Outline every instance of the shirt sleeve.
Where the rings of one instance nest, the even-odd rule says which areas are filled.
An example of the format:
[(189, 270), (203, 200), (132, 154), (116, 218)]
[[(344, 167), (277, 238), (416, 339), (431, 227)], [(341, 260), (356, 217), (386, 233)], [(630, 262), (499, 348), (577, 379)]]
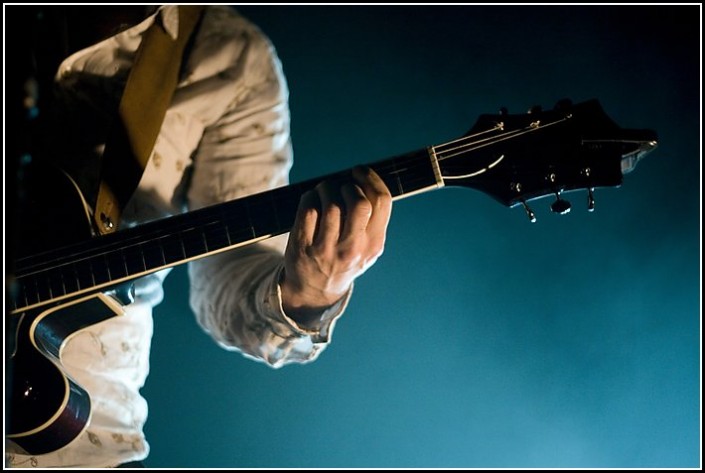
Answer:
[[(286, 185), (292, 161), (287, 84), (275, 50), (267, 38), (253, 26), (234, 16), (231, 26), (239, 31), (231, 37), (223, 38), (224, 18), (214, 34), (202, 34), (204, 42), (217, 42), (222, 53), (230, 55), (224, 61), (232, 66), (218, 73), (218, 77), (229, 81), (229, 101), (222, 114), (206, 127), (193, 161), (194, 165), (187, 197), (190, 210)], [(283, 263), (283, 255), (288, 234), (263, 241), (189, 263), (190, 303), (199, 324), (224, 348), (241, 351), (244, 355), (277, 368), (292, 362), (303, 363), (314, 360), (330, 341), (335, 323), (346, 307), (350, 293), (337, 304), (322, 313), (316, 327), (303, 329), (287, 316), (282, 308), (279, 280)], [(208, 60), (205, 67), (214, 67)]]

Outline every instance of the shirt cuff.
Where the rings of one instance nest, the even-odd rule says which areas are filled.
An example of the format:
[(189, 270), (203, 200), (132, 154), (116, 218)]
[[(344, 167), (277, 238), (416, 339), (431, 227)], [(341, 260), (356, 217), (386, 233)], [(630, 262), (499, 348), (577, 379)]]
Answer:
[(278, 322), (283, 323), (289, 327), (292, 331), (300, 335), (310, 337), (313, 343), (328, 343), (332, 334), (336, 321), (345, 311), (352, 295), (353, 284), (340, 300), (331, 306), (321, 311), (318, 317), (312, 321), (307, 323), (307, 327), (302, 327), (286, 314), (283, 307), (281, 287), (279, 283), (284, 267), (281, 263), (274, 272), (266, 297), (266, 304), (272, 311)]

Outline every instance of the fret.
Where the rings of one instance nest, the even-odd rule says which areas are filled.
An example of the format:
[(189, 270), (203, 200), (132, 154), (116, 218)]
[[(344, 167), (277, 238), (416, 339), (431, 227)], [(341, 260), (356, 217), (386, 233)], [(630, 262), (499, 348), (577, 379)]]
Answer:
[[(390, 185), (389, 179), (385, 179), (385, 172), (382, 168), (377, 171), (383, 178), (389, 187), (393, 197), (402, 197), (424, 191), (439, 187), (439, 183), (434, 170), (434, 164), (427, 150), (421, 150), (399, 156), (386, 162), (394, 169), (389, 173), (395, 176), (395, 186)], [(395, 188), (399, 193), (394, 193)]]
[(227, 233), (229, 246), (245, 242), (256, 237), (254, 234), (247, 207), (238, 201), (227, 204), (220, 210), (218, 216), (225, 228)]
[(221, 222), (215, 222), (203, 228), (204, 243), (208, 252), (219, 250), (230, 246), (230, 242), (229, 233), (226, 226)]
[[(55, 297), (52, 288), (51, 283), (52, 282), (48, 280), (48, 285), (47, 283), (49, 294), (48, 300), (49, 299), (54, 299)], [(58, 297), (58, 294), (57, 295)]]
[(94, 268), (93, 269), (93, 264), (92, 259), (87, 259), (86, 261), (88, 266), (88, 270), (91, 277), (91, 279), (93, 286), (97, 285)]
[(141, 247), (139, 251), (144, 270), (146, 271), (148, 267), (146, 261), (143, 249)]
[(78, 278), (73, 264), (66, 264), (61, 267), (61, 272), (64, 284), (65, 290), (66, 290), (65, 294), (69, 294), (77, 291), (81, 289), (78, 283)]
[(140, 246), (141, 250), (142, 260), (145, 266), (145, 270), (159, 267), (166, 264), (166, 260), (164, 255), (164, 251), (162, 247), (162, 242), (159, 240), (148, 241)]
[(34, 276), (30, 276), (19, 279), (22, 298), (27, 306), (39, 302), (38, 295), (36, 291), (36, 284)]
[(252, 220), (252, 209), (251, 209), (246, 200), (245, 204), (246, 216), (248, 224), (249, 234), (248, 240), (250, 238), (254, 239), (258, 236), (257, 235), (254, 224)]
[(224, 222), (229, 238), (229, 246), (231, 246), (251, 240), (253, 238), (252, 233), (252, 229), (249, 227), (243, 227), (241, 222)]
[(183, 259), (186, 259), (187, 255), (187, 254), (184, 242), (182, 236), (183, 235), (179, 233), (177, 236), (178, 242), (180, 247), (181, 253)]
[(165, 265), (167, 264), (165, 255), (163, 246), (161, 245), (159, 245), (159, 247), (163, 264)]
[(185, 259), (200, 255), (206, 253), (206, 249), (199, 228), (191, 228), (182, 232), (180, 236)]
[(92, 259), (89, 259), (87, 260), (91, 277), (93, 285), (93, 286), (97, 285), (94, 268), (93, 267)]
[(46, 272), (46, 276), (48, 281), (50, 294), (50, 298), (58, 297), (66, 294), (65, 289), (63, 282), (61, 273), (59, 267)]
[(34, 278), (37, 297), (39, 301), (45, 301), (51, 299), (50, 294), (48, 280), (45, 273)]
[(103, 258), (102, 258), (105, 262), (105, 267), (107, 274), (107, 280), (109, 281), (114, 281), (110, 267), (109, 261), (107, 255), (108, 254), (102, 254)]
[(90, 258), (88, 260), (90, 264), (93, 278), (97, 285), (103, 283), (113, 280), (110, 276), (109, 269), (105, 261), (106, 261), (103, 255), (98, 255), (98, 256)]
[(37, 275), (35, 275), (30, 279), (31, 285), (30, 290), (34, 292), (29, 293), (31, 303), (42, 301), (41, 300), (39, 292), (37, 285)]
[(277, 225), (272, 211), (273, 205), (267, 194), (256, 196), (249, 201), (249, 215), (255, 217), (255, 222), (253, 225), (253, 237), (255, 238), (271, 234), (277, 230)]
[(125, 258), (125, 250), (123, 249), (124, 250), (119, 250), (120, 255), (122, 260), (123, 266), (125, 273), (126, 276), (130, 274), (131, 274), (128, 268), (126, 256)]
[[(19, 260), (17, 265), (16, 276), (20, 282), (13, 303), (24, 307), (39, 304), (52, 297), (63, 297), (95, 288), (103, 288), (116, 281), (130, 278), (159, 268), (172, 266), (227, 248), (287, 232), (293, 225), (301, 196), (324, 180), (340, 183), (352, 180), (350, 169), (319, 178), (281, 187), (235, 200), (121, 230), (113, 233)], [(412, 194), (439, 186), (428, 151), (424, 149), (368, 165), (377, 172), (392, 192), (393, 197)]]
[(137, 246), (132, 246), (123, 250), (123, 258), (125, 262), (126, 272), (130, 275), (141, 273), (147, 270), (145, 259), (142, 247), (142, 245), (135, 245)]
[(165, 264), (170, 264), (178, 261), (182, 258), (182, 254), (181, 250), (180, 245), (176, 240), (175, 235), (169, 235), (159, 239), (161, 242), (162, 253), (164, 257)]
[[(51, 292), (49, 289), (49, 279), (45, 273), (36, 279), (37, 283), (37, 293), (39, 296), (39, 300), (45, 301), (51, 299)], [(62, 276), (61, 281), (62, 286), (64, 289), (64, 295), (66, 292), (65, 286), (63, 286), (64, 281)]]
[(227, 238), (228, 246), (232, 246), (232, 238), (230, 232), (229, 226), (226, 224), (224, 224), (225, 234)]
[(75, 270), (78, 278), (78, 283), (79, 287), (83, 288), (87, 288), (95, 286), (95, 279), (93, 276), (90, 259), (84, 259), (74, 263)]
[(206, 253), (210, 252), (206, 238), (205, 231), (205, 229), (202, 229), (200, 233), (205, 251), (205, 253)]
[(74, 280), (76, 283), (76, 287), (80, 290), (84, 289), (84, 287), (91, 287), (89, 286), (82, 286), (81, 282), (81, 278), (79, 272), (75, 263), (71, 263), (70, 266), (71, 272), (73, 275)]
[(387, 183), (387, 186), (393, 195), (403, 195), (404, 193), (403, 187), (401, 181), (398, 168), (395, 159), (390, 160), (393, 167), (392, 175), (396, 184), (397, 194), (393, 194), (394, 187)]
[(65, 279), (62, 271), (58, 270), (57, 272), (57, 276), (59, 279), (59, 280), (61, 283), (62, 290), (64, 294), (67, 294), (68, 293), (66, 288)]
[(115, 281), (124, 278), (128, 275), (123, 256), (121, 250), (114, 250), (109, 252), (105, 255), (110, 275), (110, 280)]

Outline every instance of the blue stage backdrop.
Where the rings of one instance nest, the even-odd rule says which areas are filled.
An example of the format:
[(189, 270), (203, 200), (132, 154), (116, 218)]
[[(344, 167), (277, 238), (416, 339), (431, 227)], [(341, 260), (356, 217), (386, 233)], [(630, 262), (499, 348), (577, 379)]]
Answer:
[(356, 286), (351, 305), (336, 327), (331, 346), (312, 364), (273, 369), (217, 347), (196, 324), (188, 305), (185, 267), (176, 268), (166, 281), (166, 301), (157, 308), (150, 376), (143, 392), (151, 404), (147, 430), (151, 451), (148, 467), (331, 468), (683, 468), (700, 466), (700, 43), (700, 6), (329, 6), (244, 6), (239, 10), (258, 24), (277, 47), (289, 83), (295, 163), (290, 179), (295, 182), (454, 139), (468, 131), (482, 113), (497, 113), (501, 107), (520, 114), (537, 104), (549, 109), (562, 97), (578, 102), (596, 98), (620, 127), (655, 129), (660, 144), (618, 188), (597, 189), (595, 212), (588, 213), (586, 191), (567, 193), (573, 212), (562, 216), (550, 212), (551, 197), (532, 202), (538, 221), (531, 225), (521, 207), (506, 208), (481, 192), (451, 187), (396, 201), (384, 255)]

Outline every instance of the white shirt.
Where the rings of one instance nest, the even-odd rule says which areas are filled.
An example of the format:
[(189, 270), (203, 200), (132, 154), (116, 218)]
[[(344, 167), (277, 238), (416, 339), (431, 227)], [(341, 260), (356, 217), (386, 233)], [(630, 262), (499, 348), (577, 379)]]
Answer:
[[(123, 225), (132, 225), (288, 184), (288, 174), (292, 163), (287, 86), (277, 54), (267, 38), (254, 26), (228, 6), (208, 7), (151, 157), (135, 194), (123, 213)], [(135, 281), (136, 301), (125, 308), (125, 314), (87, 328), (71, 337), (61, 353), (64, 368), (92, 397), (92, 415), (86, 430), (69, 445), (49, 454), (32, 456), (19, 453), (13, 444), (6, 442), (6, 464), (12, 467), (105, 467), (145, 458), (150, 450), (142, 432), (147, 416), (147, 403), (139, 393), (148, 375), (153, 306), (162, 301), (166, 270)], [(277, 368), (291, 362), (304, 363), (314, 360), (328, 344), (337, 318), (342, 314), (350, 295), (321, 315), (319, 328), (304, 330), (283, 313), (278, 282), (287, 234), (256, 244), (189, 263), (190, 304), (202, 328), (223, 347)], [(61, 65), (56, 77), (60, 99), (71, 117), (88, 127), (102, 122), (92, 114), (115, 108), (144, 31), (161, 15), (161, 23), (170, 34), (178, 32), (177, 6), (165, 6), (141, 24), (70, 56)]]

